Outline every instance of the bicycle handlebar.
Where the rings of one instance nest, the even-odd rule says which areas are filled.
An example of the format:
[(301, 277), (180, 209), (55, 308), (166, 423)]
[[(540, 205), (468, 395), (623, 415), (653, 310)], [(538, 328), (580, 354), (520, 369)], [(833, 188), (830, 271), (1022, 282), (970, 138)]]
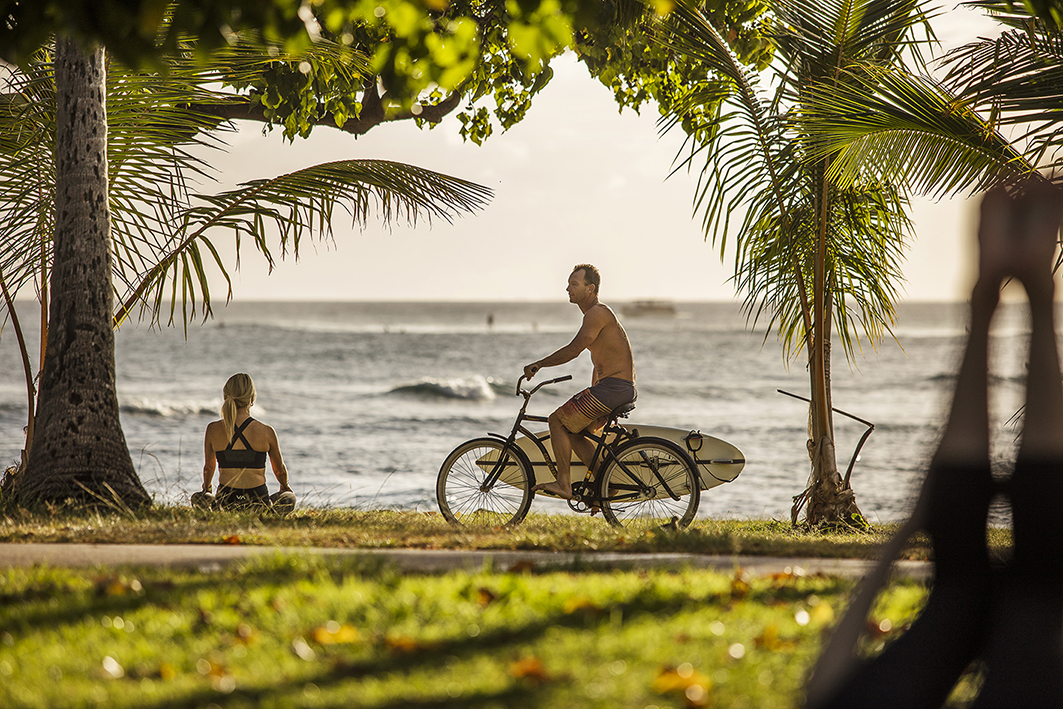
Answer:
[[(572, 379), (572, 375), (566, 375), (555, 379), (547, 380), (542, 382), (526, 393), (529, 397), (542, 387), (547, 385), (567, 381)], [(525, 381), (524, 375), (521, 375), (517, 381), (515, 395), (520, 395), (524, 392), (521, 388), (521, 382)]]

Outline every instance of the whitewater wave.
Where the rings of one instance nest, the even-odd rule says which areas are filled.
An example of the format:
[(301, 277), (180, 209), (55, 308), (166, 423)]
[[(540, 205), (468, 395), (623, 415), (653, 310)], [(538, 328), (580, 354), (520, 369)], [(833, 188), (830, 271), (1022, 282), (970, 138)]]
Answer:
[(120, 409), (122, 413), (163, 418), (179, 416), (196, 415), (218, 415), (219, 406), (217, 402), (171, 401), (141, 398), (120, 399)]
[(491, 377), (475, 376), (473, 377), (440, 379), (428, 377), (423, 377), (416, 382), (400, 385), (391, 389), (389, 393), (431, 398), (457, 399), (475, 401), (489, 401), (495, 399), (498, 392), (504, 389), (505, 385)]

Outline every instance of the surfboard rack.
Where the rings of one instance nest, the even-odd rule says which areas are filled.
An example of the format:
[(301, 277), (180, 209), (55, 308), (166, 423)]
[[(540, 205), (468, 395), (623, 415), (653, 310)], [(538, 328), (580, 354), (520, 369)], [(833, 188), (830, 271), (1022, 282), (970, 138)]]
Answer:
[(706, 471), (715, 479), (723, 483), (732, 482), (735, 478), (729, 479), (721, 478), (714, 473), (708, 466), (715, 465), (745, 465), (746, 461), (744, 458), (712, 459), (700, 459), (697, 454), (702, 448), (704, 436), (699, 429), (689, 432), (683, 439), (686, 447), (693, 459), (695, 464), (699, 469), (704, 465)]
[[(875, 424), (845, 411), (832, 407), (832, 411), (845, 416), (868, 427), (858, 442), (848, 466), (843, 482), (845, 488), (850, 488), (850, 478), (860, 451), (862, 447), (875, 428)], [(785, 391), (777, 388), (777, 392), (812, 404), (811, 399)]]

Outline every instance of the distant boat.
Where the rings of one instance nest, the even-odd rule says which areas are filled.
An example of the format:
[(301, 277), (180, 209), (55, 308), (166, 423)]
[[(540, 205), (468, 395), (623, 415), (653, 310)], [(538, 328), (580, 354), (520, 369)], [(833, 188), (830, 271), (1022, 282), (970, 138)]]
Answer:
[(676, 305), (673, 302), (664, 300), (636, 300), (622, 307), (622, 313), (628, 317), (675, 317), (677, 313)]

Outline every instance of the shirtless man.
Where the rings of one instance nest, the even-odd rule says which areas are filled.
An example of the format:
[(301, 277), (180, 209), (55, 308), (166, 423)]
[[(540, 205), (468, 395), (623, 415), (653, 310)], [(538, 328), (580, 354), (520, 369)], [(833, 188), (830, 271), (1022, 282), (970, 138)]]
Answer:
[(626, 333), (611, 309), (599, 301), (600, 274), (594, 266), (587, 264), (576, 265), (568, 280), (569, 301), (579, 306), (584, 315), (581, 328), (571, 342), (550, 355), (525, 366), (524, 375), (529, 381), (541, 368), (561, 365), (573, 360), (585, 349), (590, 350), (593, 367), (591, 387), (580, 392), (549, 416), (549, 426), (557, 476), (556, 482), (537, 485), (533, 490), (550, 493), (570, 500), (572, 496), (570, 468), (572, 450), (589, 468), (595, 451), (594, 443), (580, 435), (583, 430), (597, 431), (604, 427), (607, 415), (621, 405), (634, 402), (637, 396), (632, 352)]

